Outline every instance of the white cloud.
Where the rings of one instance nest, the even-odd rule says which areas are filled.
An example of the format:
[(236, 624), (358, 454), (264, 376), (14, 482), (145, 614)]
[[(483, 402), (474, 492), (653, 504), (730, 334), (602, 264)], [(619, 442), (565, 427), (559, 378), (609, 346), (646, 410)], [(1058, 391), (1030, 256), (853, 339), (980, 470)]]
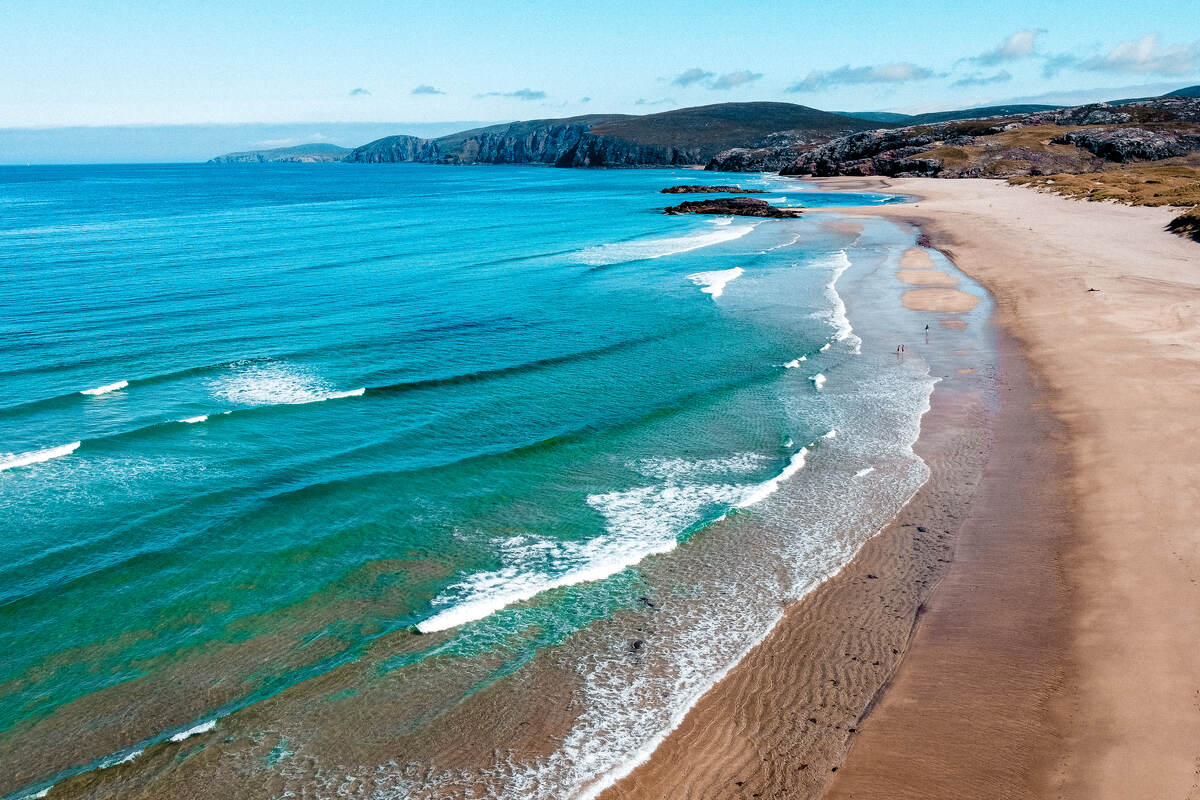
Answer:
[(1028, 29), (1015, 32), (993, 49), (982, 54), (974, 59), (980, 63), (991, 65), (1014, 61), (1033, 55), (1035, 51), (1036, 40), (1041, 31), (1036, 29)]
[(962, 78), (951, 83), (951, 87), (970, 87), (991, 85), (1006, 82), (1012, 80), (1012, 75), (1006, 70), (1001, 70), (993, 75), (985, 75), (978, 72), (972, 73)]
[(762, 77), (762, 73), (756, 73), (745, 70), (741, 70), (724, 74), (712, 81), (709, 85), (709, 90), (725, 90), (737, 87), (757, 80)]
[(908, 62), (901, 62), (881, 65), (854, 67), (847, 65), (831, 71), (812, 71), (808, 76), (787, 88), (788, 93), (821, 91), (839, 85), (872, 84), (895, 84), (927, 79), (933, 76), (933, 71)]
[(1140, 74), (1186, 75), (1197, 71), (1200, 54), (1200, 48), (1195, 44), (1160, 47), (1158, 34), (1151, 33), (1134, 40), (1120, 44), (1103, 57), (1096, 57), (1080, 62), (1083, 68), (1095, 71)]
[(695, 67), (685, 71), (676, 77), (671, 81), (672, 85), (676, 85), (686, 87), (712, 77), (714, 73)]

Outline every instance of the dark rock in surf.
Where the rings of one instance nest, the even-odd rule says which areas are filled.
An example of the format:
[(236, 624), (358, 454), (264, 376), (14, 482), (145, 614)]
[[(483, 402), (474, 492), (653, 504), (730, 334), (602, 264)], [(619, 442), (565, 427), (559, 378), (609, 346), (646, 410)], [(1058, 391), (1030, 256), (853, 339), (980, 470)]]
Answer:
[(737, 185), (696, 185), (682, 184), (684, 185), (673, 186), (662, 189), (660, 193), (671, 194), (702, 193), (733, 193), (760, 194), (765, 192), (765, 190), (757, 189), (744, 189)]
[(734, 198), (722, 198), (694, 201), (686, 201), (678, 205), (664, 209), (664, 213), (669, 215), (690, 214), (705, 214), (762, 217), (773, 218), (798, 218), (802, 213), (799, 209), (789, 208), (779, 208), (759, 199), (746, 197), (736, 197)]

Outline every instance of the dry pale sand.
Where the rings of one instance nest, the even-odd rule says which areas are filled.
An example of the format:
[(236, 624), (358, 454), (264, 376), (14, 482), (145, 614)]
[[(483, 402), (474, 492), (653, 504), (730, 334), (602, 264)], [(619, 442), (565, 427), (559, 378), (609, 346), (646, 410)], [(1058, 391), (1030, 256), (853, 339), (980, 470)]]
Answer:
[(979, 298), (974, 295), (956, 289), (940, 288), (921, 288), (905, 291), (901, 298), (904, 305), (910, 309), (920, 311), (957, 313), (969, 311), (978, 305)]
[(904, 270), (934, 270), (935, 266), (932, 257), (927, 249), (922, 247), (912, 247), (905, 251), (900, 258), (900, 267)]
[[(1200, 464), (1196, 446), (1200, 422), (1200, 246), (1162, 231), (1173, 210), (1086, 203), (1031, 192), (994, 181), (909, 180), (891, 181), (898, 190), (925, 198), (911, 207), (892, 207), (882, 213), (919, 222), (935, 244), (996, 296), (998, 322), (1021, 341), (1025, 353), (1047, 383), (1051, 406), (1066, 428), (1071, 521), (1078, 534), (1062, 566), (1071, 601), (1068, 642), (1072, 666), (1058, 698), (1063, 737), (1046, 753), (1056, 764), (1036, 795), (1074, 798), (1195, 797), (1200, 767), (1200, 649), (1193, 639), (1200, 622)], [(970, 675), (949, 673), (919, 641), (897, 676), (909, 691), (887, 696), (835, 786), (832, 796), (897, 796), (877, 769), (914, 741), (913, 730), (928, 744), (942, 697), (975, 689), (981, 713), (1006, 713), (989, 705), (989, 686), (972, 685)], [(1004, 738), (979, 742), (960, 769), (981, 770), (1003, 751)], [(975, 620), (947, 609), (946, 624), (973, 625)], [(994, 565), (980, 563), (974, 572), (980, 581)], [(921, 681), (919, 673), (939, 674), (936, 686)], [(925, 790), (921, 797), (965, 795)]]
[[(849, 190), (888, 188), (923, 198), (915, 204), (862, 210), (920, 224), (932, 243), (993, 293), (1001, 343), (997, 409), (985, 416), (982, 465), (947, 453), (980, 447), (965, 430), (946, 451), (943, 438), (979, 410), (969, 398), (940, 384), (917, 446), (935, 474), (894, 525), (871, 542), (845, 570), (788, 613), (775, 632), (701, 702), (649, 762), (616, 787), (612, 797), (1061, 798), (1186, 798), (1200, 792), (1200, 602), (1200, 246), (1163, 232), (1172, 210), (1085, 203), (1031, 192), (996, 181), (830, 179), (821, 188)], [(813, 691), (822, 681), (869, 685), (858, 646), (872, 656), (895, 635), (894, 617), (911, 623), (911, 645), (878, 697), (858, 691)], [(953, 564), (912, 575), (919, 548), (904, 539), (906, 523), (928, 518), (927, 531), (957, 531)], [(830, 630), (843, 632), (845, 664), (827, 638)], [(866, 614), (874, 596), (891, 614)], [(931, 597), (912, 587), (942, 581)], [(953, 379), (984, 381), (984, 373), (960, 374)], [(842, 726), (820, 738), (811, 729)], [(941, 320), (951, 331), (966, 323)]]

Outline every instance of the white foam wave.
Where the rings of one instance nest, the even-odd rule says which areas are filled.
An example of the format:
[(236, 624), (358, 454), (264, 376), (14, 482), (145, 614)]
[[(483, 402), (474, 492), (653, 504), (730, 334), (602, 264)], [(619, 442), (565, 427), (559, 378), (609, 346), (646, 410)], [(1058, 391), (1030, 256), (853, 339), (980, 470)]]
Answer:
[(81, 445), (80, 440), (64, 445), (38, 450), (14, 454), (0, 455), (0, 471), (43, 462), (72, 453)]
[(722, 296), (725, 286), (745, 273), (742, 267), (735, 267), (727, 270), (702, 272), (693, 274), (688, 277), (692, 282), (702, 287), (701, 291), (711, 295), (714, 299)]
[(801, 234), (797, 233), (788, 241), (778, 245), (773, 246), (767, 249), (767, 252), (792, 246), (798, 242), (802, 238)]
[(801, 356), (797, 358), (784, 364), (784, 368), (790, 369), (794, 369), (799, 368), (800, 365), (807, 360), (807, 356)]
[(751, 488), (742, 499), (737, 502), (737, 507), (745, 508), (761, 501), (778, 490), (780, 484), (802, 469), (805, 464), (805, 459), (808, 452), (807, 448), (802, 448), (792, 456), (788, 463), (778, 475)]
[(303, 404), (364, 395), (365, 387), (344, 391), (335, 391), (322, 379), (301, 366), (284, 362), (269, 361), (265, 362), (240, 362), (230, 365), (230, 371), (210, 383), (210, 389), (219, 398), (241, 405), (254, 406)]
[(340, 392), (334, 392), (321, 399), (323, 400), (362, 396), (365, 392), (365, 387), (359, 387), (361, 388)]
[(503, 544), (502, 553), (506, 565), (499, 570), (477, 573), (450, 587), (432, 602), (434, 607), (445, 607), (417, 625), (419, 631), (427, 634), (482, 619), (503, 608), (555, 588), (600, 580), (618, 573), (654, 554), (669, 552), (677, 546), (677, 536), (700, 518), (704, 509), (733, 503), (739, 495), (739, 487), (728, 485), (668, 485), (637, 488), (589, 496), (586, 502), (606, 518), (606, 533), (585, 542), (562, 541), (531, 535), (514, 537)]
[(832, 429), (822, 436), (822, 439), (829, 440), (837, 437), (837, 429)]
[(666, 480), (663, 484), (592, 495), (586, 501), (605, 518), (605, 533), (588, 541), (562, 541), (530, 534), (513, 537), (498, 543), (505, 566), (498, 570), (476, 573), (451, 586), (431, 602), (434, 608), (442, 608), (416, 626), (423, 633), (432, 633), (482, 619), (503, 608), (552, 589), (608, 578), (654, 554), (669, 552), (677, 546), (679, 535), (721, 507), (744, 508), (762, 501), (804, 466), (807, 449), (802, 447), (776, 476), (757, 484), (721, 482), (683, 483), (683, 479), (730, 477), (729, 473), (745, 474), (755, 469), (764, 456), (747, 452), (726, 458), (689, 461), (682, 459), (648, 459), (637, 463), (638, 471)]
[(172, 742), (180, 742), (194, 735), (206, 733), (213, 730), (216, 724), (216, 719), (212, 719), (172, 735), (169, 740)]
[(735, 225), (722, 225), (716, 230), (704, 230), (687, 236), (644, 239), (600, 245), (583, 249), (572, 258), (573, 262), (592, 266), (604, 266), (640, 260), (652, 259), (676, 254), (735, 240), (751, 232), (755, 226), (751, 224)]
[(812, 381), (816, 389), (822, 389), (826, 381), (826, 377), (823, 373), (819, 373), (815, 375), (810, 377), (810, 381)]
[(96, 396), (105, 394), (126, 388), (128, 385), (128, 381), (122, 380), (113, 383), (89, 389), (81, 390), (80, 394), (91, 396)]
[(204, 422), (208, 419), (208, 415), (199, 415), (179, 420), (180, 422), (188, 424), (195, 424)]
[(710, 220), (710, 224), (717, 226), (726, 226), (730, 225), (734, 221), (732, 217), (718, 217)]
[(863, 477), (875, 471), (875, 467), (867, 467), (856, 471), (854, 478), (859, 478)]
[(848, 318), (846, 306), (844, 301), (836, 289), (836, 285), (841, 276), (852, 264), (845, 250), (838, 250), (829, 263), (833, 268), (833, 275), (826, 285), (825, 289), (826, 295), (834, 307), (829, 319), (835, 328), (834, 341), (844, 341), (854, 336), (853, 352), (857, 354), (861, 352), (861, 339), (853, 335), (853, 328)]
[(682, 458), (648, 458), (634, 462), (631, 466), (643, 475), (672, 483), (688, 480), (694, 481), (719, 477), (723, 478), (733, 474), (747, 474), (758, 470), (767, 456), (751, 452), (745, 452), (719, 458), (691, 460)]

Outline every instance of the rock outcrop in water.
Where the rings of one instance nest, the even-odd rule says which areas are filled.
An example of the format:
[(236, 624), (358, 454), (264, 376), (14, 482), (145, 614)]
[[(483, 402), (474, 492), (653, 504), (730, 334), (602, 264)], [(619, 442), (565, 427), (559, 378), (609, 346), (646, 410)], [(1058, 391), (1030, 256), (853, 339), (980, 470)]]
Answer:
[(662, 189), (660, 193), (669, 194), (710, 193), (741, 193), (746, 194), (765, 193), (765, 190), (757, 189), (744, 189), (737, 185), (701, 185), (683, 184)]
[(686, 201), (678, 205), (664, 209), (664, 213), (669, 215), (690, 214), (703, 214), (745, 216), (775, 218), (790, 218), (799, 217), (802, 212), (794, 208), (780, 208), (772, 205), (761, 199), (745, 197), (719, 198), (694, 201)]

